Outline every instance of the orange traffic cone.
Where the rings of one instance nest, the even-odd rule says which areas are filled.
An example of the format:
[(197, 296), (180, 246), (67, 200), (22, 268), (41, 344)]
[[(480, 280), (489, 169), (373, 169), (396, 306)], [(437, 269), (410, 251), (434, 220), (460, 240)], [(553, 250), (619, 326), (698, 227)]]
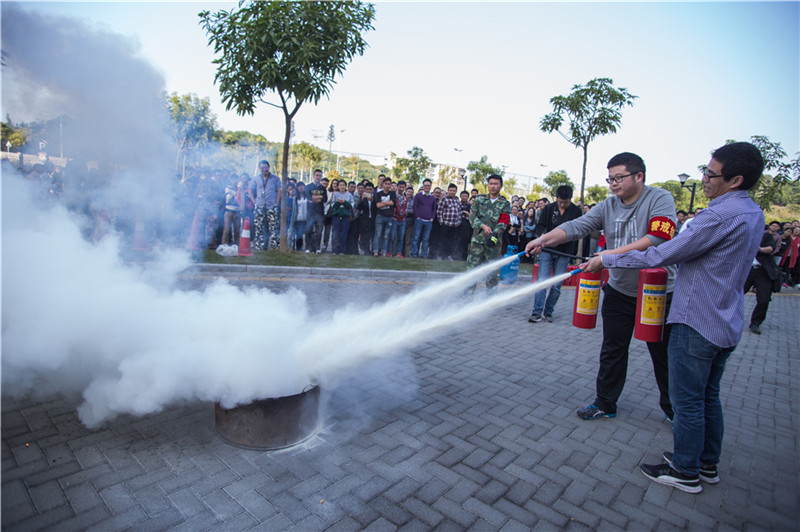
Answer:
[(246, 217), (244, 223), (240, 239), (239, 249), (238, 256), (252, 256), (251, 249), (250, 224), (249, 217)]
[(200, 241), (200, 216), (198, 212), (196, 212), (193, 218), (192, 226), (191, 228), (189, 237), (186, 245), (186, 249), (195, 250), (201, 249), (199, 239)]
[(139, 215), (137, 218), (135, 224), (133, 251), (147, 251), (151, 248), (147, 245), (144, 223)]

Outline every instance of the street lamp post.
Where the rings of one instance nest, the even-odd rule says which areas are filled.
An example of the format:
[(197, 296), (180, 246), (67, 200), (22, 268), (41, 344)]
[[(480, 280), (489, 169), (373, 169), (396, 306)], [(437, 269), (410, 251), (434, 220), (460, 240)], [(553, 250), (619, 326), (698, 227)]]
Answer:
[[(464, 184), (464, 191), (468, 190), (467, 189), (467, 183), (466, 168), (463, 174)], [(459, 154), (457, 158), (458, 159), (460, 159), (460, 155), (463, 150), (464, 149), (454, 148), (454, 152), (455, 151)], [(460, 160), (457, 160), (457, 165), (460, 164)]]
[(693, 204), (695, 196), (696, 188), (696, 183), (692, 183), (691, 185), (687, 185), (686, 182), (690, 176), (686, 173), (682, 173), (677, 176), (679, 179), (681, 184), (681, 188), (685, 188), (691, 191), (691, 195), (690, 202), (689, 211), (693, 213)]
[(342, 134), (347, 130), (343, 129), (342, 128), (339, 132), (339, 137), (337, 140), (337, 172), (341, 171), (340, 170), (340, 158), (339, 160), (340, 152), (341, 140)]

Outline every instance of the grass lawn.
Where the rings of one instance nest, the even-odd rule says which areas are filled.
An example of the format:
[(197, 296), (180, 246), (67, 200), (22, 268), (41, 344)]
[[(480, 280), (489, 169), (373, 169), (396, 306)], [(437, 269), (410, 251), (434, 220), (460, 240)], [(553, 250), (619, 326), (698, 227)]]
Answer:
[[(194, 251), (193, 258), (197, 263), (222, 264), (257, 265), (364, 269), (455, 272), (462, 272), (467, 269), (465, 261), (444, 261), (423, 259), (375, 257), (348, 255), (310, 254), (299, 252), (261, 251), (253, 251), (253, 257), (224, 257), (219, 255), (213, 250)], [(520, 268), (520, 275), (531, 275), (532, 264), (521, 263)]]

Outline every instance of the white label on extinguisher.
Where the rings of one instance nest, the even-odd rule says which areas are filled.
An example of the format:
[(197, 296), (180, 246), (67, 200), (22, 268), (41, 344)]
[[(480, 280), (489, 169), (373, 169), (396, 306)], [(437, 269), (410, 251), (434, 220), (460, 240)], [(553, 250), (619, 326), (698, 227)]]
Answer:
[(661, 325), (664, 321), (666, 297), (666, 285), (657, 285), (643, 284), (643, 298), (641, 312), (640, 323), (646, 325)]
[(576, 311), (578, 314), (589, 315), (596, 315), (598, 310), (599, 302), (599, 296), (601, 284), (601, 280), (591, 280), (581, 279), (579, 283), (578, 301)]

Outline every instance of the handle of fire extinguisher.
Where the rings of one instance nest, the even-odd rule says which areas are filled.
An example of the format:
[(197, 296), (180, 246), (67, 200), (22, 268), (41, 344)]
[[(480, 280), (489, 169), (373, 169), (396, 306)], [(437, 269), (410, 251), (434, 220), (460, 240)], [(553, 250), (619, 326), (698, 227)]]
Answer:
[[(548, 248), (544, 248), (541, 250), (552, 254), (561, 256), (569, 258), (578, 259), (584, 261), (588, 261), (590, 257), (584, 257), (565, 253)], [(521, 258), (528, 253), (527, 251), (523, 251), (519, 253), (518, 252), (517, 257)]]

